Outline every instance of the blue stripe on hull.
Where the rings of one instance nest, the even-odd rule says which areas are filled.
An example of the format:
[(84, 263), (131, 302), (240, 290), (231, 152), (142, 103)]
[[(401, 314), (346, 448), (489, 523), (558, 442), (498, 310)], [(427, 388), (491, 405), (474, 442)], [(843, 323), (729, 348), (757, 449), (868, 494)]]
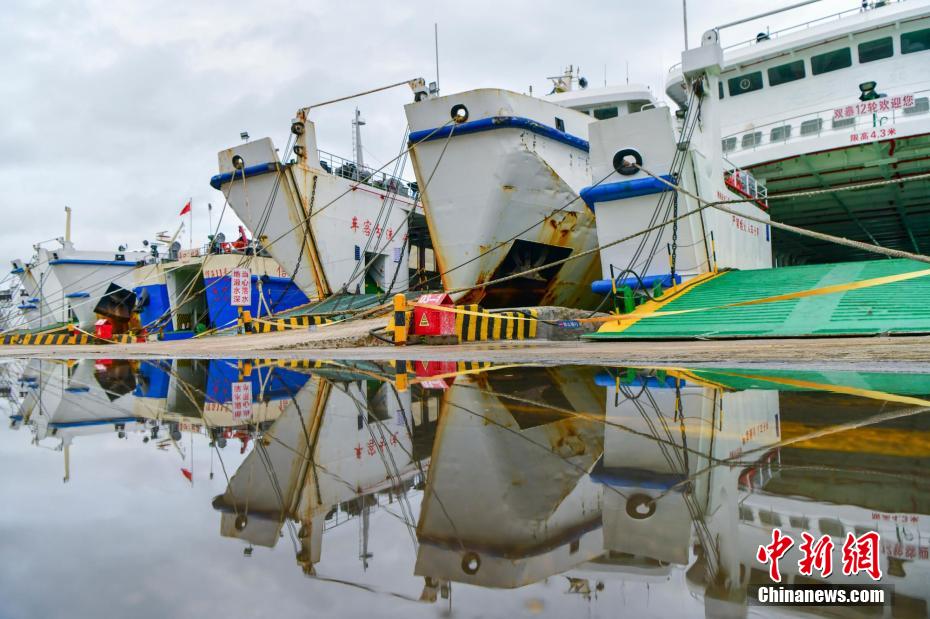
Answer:
[(114, 260), (73, 259), (60, 259), (48, 261), (50, 265), (82, 265), (105, 266), (131, 267), (140, 265), (143, 261), (132, 261), (124, 260), (120, 261)]
[[(606, 183), (581, 189), (580, 195), (588, 207), (594, 210), (595, 203), (619, 200), (670, 191), (670, 187), (656, 178), (648, 177), (612, 183)], [(672, 175), (662, 175), (661, 178), (670, 183), (676, 183)]]
[(245, 167), (241, 170), (215, 175), (211, 177), (210, 184), (213, 188), (219, 190), (223, 184), (229, 183), (234, 177), (239, 178), (248, 178), (274, 172), (278, 170), (279, 164), (272, 162), (268, 162)]
[(421, 130), (413, 132), (409, 135), (408, 143), (412, 144), (446, 138), (450, 136), (465, 135), (500, 129), (518, 129), (527, 130), (589, 153), (589, 145), (588, 141), (578, 137), (528, 118), (513, 116), (496, 116), (454, 125), (449, 125), (438, 128)]

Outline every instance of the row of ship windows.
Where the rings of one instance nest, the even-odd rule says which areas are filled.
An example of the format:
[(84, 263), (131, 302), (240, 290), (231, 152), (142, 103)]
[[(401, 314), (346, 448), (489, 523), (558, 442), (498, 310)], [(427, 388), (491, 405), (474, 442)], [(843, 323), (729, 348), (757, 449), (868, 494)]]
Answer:
[[(823, 129), (824, 118), (814, 118), (801, 122), (799, 129), (801, 136), (818, 135)], [(773, 143), (786, 141), (791, 137), (792, 125), (785, 124), (774, 127), (770, 130), (769, 142)], [(930, 111), (930, 98), (926, 97), (915, 98), (915, 103), (913, 107), (901, 110), (904, 115), (922, 114)], [(752, 148), (762, 143), (762, 130), (743, 134), (739, 141), (740, 148)], [(856, 117), (837, 119), (832, 119), (832, 129), (839, 129), (855, 126)], [(722, 139), (722, 148), (724, 152), (730, 152), (736, 149), (738, 139), (736, 135)]]
[[(760, 508), (757, 512), (747, 505), (740, 505), (740, 520), (744, 522), (756, 522), (756, 514), (760, 524), (767, 527), (783, 527), (788, 526), (794, 530), (810, 531), (812, 522), (809, 518), (800, 516), (788, 516), (787, 521), (782, 514)], [(840, 520), (829, 518), (819, 518), (816, 523), (820, 533), (842, 539), (849, 531)], [(851, 529), (858, 536), (873, 529), (856, 526)]]
[[(810, 68), (812, 75), (818, 75), (846, 68), (852, 66), (852, 50), (846, 47), (810, 57)], [(858, 62), (862, 64), (888, 58), (894, 55), (893, 40), (890, 36), (857, 44)], [(775, 86), (805, 78), (806, 74), (805, 60), (801, 59), (767, 69), (769, 86)], [(762, 89), (763, 85), (762, 70), (727, 79), (729, 96), (735, 96)], [(900, 34), (900, 54), (908, 54), (930, 50), (930, 28)], [(719, 97), (724, 98), (723, 81), (719, 83)]]

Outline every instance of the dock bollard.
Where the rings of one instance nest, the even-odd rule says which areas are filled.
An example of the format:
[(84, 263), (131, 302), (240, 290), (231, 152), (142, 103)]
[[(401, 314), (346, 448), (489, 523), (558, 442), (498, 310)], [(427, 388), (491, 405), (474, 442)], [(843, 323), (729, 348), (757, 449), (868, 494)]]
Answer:
[(239, 320), (242, 333), (247, 333), (251, 332), (252, 322), (251, 310), (243, 310), (240, 306), (239, 311)]
[(393, 301), (394, 311), (394, 344), (398, 346), (406, 345), (407, 340), (406, 309), (406, 298), (404, 294), (396, 294)]

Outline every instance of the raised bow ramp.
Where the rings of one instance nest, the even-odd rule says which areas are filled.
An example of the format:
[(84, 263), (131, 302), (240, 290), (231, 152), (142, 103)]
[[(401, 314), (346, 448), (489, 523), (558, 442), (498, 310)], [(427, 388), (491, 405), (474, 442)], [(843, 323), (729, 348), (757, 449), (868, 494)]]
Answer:
[[(927, 270), (928, 265), (908, 260), (878, 260), (820, 265), (809, 265), (768, 269), (723, 272), (684, 287), (680, 292), (667, 291), (665, 301), (645, 303), (619, 320), (605, 323), (598, 332), (584, 337), (599, 339), (701, 339), (851, 336), (930, 333), (930, 275), (855, 289), (757, 304), (732, 307), (726, 305), (781, 295), (801, 293), (820, 288)], [(648, 316), (668, 311), (668, 316)], [(687, 313), (672, 313), (679, 310), (693, 310)]]

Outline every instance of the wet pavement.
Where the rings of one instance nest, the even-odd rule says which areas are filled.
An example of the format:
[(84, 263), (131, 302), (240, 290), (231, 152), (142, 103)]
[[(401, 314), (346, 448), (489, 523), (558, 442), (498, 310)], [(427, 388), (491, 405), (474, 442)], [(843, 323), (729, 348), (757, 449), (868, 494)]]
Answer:
[[(0, 431), (0, 616), (273, 617), (292, 615), (328, 617), (605, 617), (831, 616), (926, 617), (930, 597), (930, 373), (772, 367), (632, 367), (465, 361), (166, 359), (93, 359), (7, 359), (0, 362), (0, 408), (9, 421)], [(887, 599), (873, 607), (776, 607), (756, 605), (757, 586), (769, 584), (776, 562), (782, 584), (882, 585)], [(803, 573), (802, 533), (833, 544), (833, 573)], [(758, 555), (773, 542), (773, 530), (796, 541), (778, 562)], [(874, 566), (845, 556), (874, 550)]]

